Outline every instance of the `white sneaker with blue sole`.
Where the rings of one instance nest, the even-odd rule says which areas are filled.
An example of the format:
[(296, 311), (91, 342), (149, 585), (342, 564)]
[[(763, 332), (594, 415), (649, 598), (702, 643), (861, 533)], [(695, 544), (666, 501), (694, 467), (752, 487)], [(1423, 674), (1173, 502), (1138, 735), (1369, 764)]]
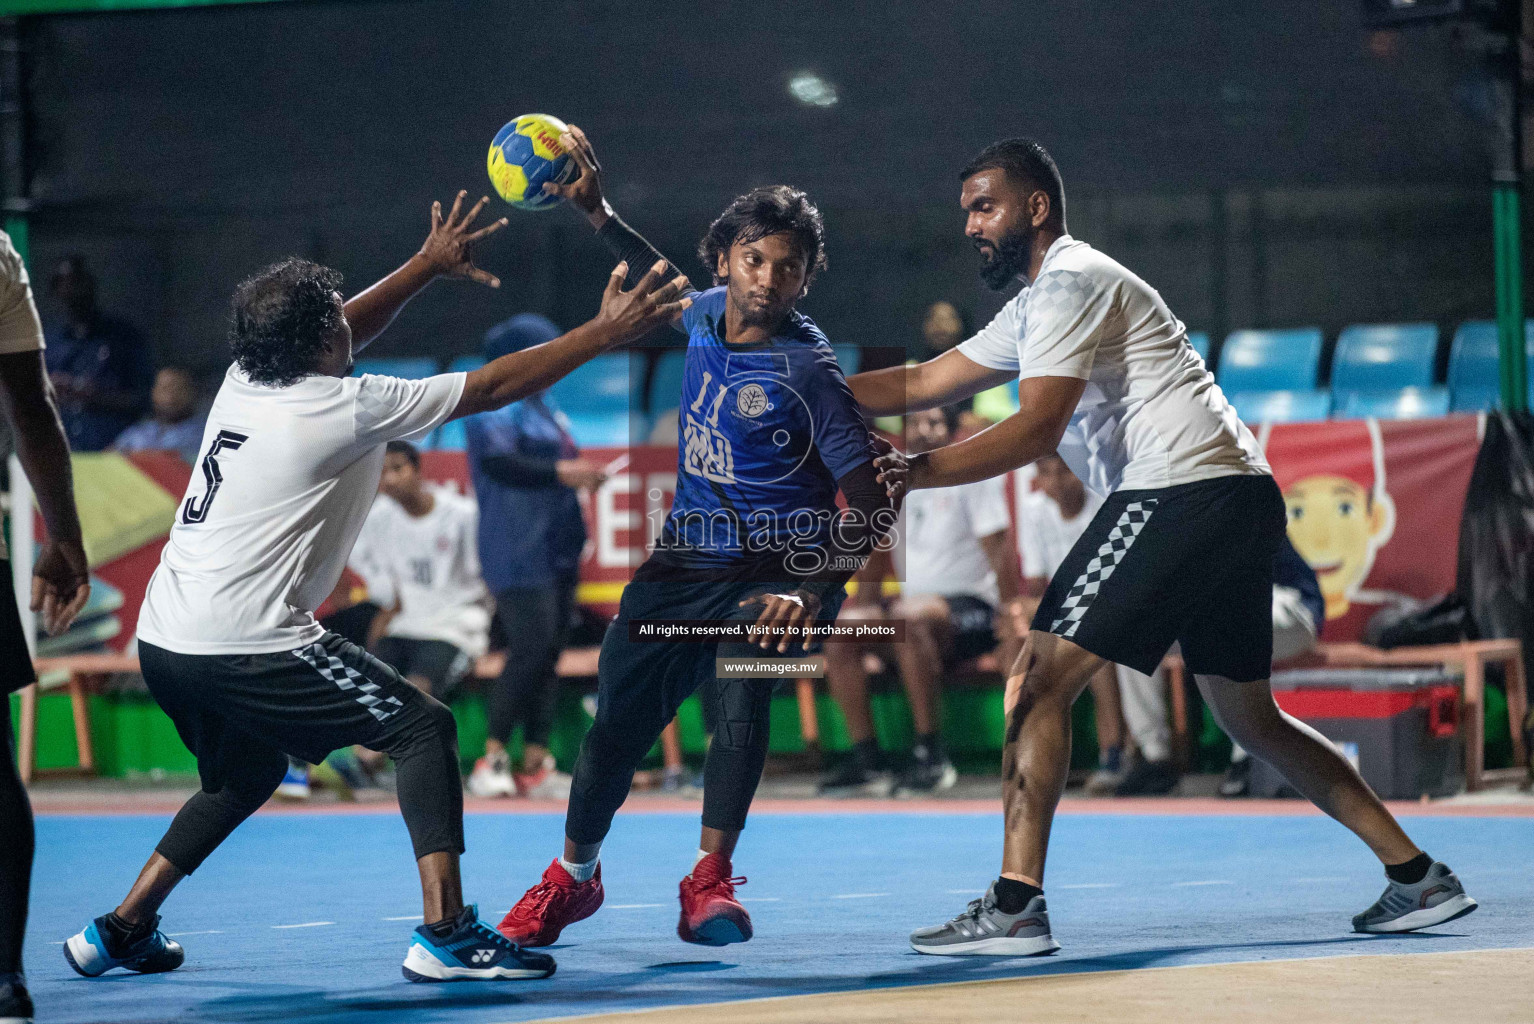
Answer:
[(470, 905), (459, 914), (452, 934), (439, 938), (425, 924), (417, 928), (402, 966), (403, 977), (414, 982), (443, 982), (465, 980), (519, 980), (547, 978), (555, 972), (556, 964), (552, 956), (522, 948), (479, 920), (476, 907)]
[(107, 939), (106, 915), (97, 918), (81, 932), (67, 940), (63, 948), (65, 958), (76, 972), (87, 977), (96, 977), (116, 967), (121, 967), (142, 974), (167, 972), (180, 967), (185, 959), (184, 948), (158, 930), (160, 916), (136, 931), (142, 934), (115, 950)]

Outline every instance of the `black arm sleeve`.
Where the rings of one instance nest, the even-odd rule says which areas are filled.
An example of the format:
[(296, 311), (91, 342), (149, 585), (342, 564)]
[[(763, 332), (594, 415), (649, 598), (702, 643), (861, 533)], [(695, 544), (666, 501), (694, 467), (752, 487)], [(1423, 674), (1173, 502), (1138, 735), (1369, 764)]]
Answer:
[[(618, 259), (627, 261), (629, 269), (625, 285), (630, 287), (657, 262), (666, 258), (647, 240), (633, 229), (616, 214), (612, 214), (598, 232), (598, 237)], [(674, 262), (668, 260), (668, 274), (665, 280), (682, 273)], [(696, 291), (690, 284), (685, 291)]]
[(527, 456), (514, 453), (500, 453), (482, 456), (479, 461), (482, 468), (496, 481), (507, 486), (534, 487), (558, 485), (558, 479), (555, 460)]
[(838, 479), (838, 486), (846, 498), (848, 507), (833, 524), (829, 564), (822, 571), (802, 579), (803, 587), (822, 598), (842, 587), (864, 563), (878, 541), (892, 529), (896, 521), (896, 510), (884, 487), (877, 479), (877, 471), (871, 461), (857, 466)]

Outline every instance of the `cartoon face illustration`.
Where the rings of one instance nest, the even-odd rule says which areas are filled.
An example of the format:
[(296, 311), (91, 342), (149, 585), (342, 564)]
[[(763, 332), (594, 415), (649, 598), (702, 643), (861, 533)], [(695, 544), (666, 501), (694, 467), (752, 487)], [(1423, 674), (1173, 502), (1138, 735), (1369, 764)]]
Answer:
[(1384, 489), (1371, 489), (1348, 477), (1320, 473), (1298, 479), (1287, 486), (1283, 492), (1288, 514), (1288, 534), (1296, 549), (1316, 573), (1326, 604), (1326, 619), (1335, 619), (1345, 614), (1372, 567), (1376, 552), (1389, 540), (1394, 526), (1394, 504)]

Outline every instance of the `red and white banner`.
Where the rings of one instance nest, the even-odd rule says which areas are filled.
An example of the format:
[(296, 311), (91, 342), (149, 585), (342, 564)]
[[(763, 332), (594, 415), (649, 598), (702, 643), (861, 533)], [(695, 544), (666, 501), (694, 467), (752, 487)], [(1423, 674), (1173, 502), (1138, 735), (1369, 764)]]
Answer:
[[(1266, 427), (1260, 435), (1289, 509), (1291, 540), (1317, 572), (1327, 603), (1326, 640), (1357, 640), (1369, 615), (1398, 594), (1423, 600), (1454, 589), (1460, 515), (1479, 441), (1479, 417), (1469, 415), (1414, 421), (1339, 421)], [(99, 495), (92, 522), (100, 521), (92, 574), (122, 596), (103, 610), (95, 636), (78, 636), (79, 647), (95, 642), (120, 650), (132, 636), (144, 587), (158, 560), (175, 505), (191, 472), (174, 457), (159, 453), (133, 456), (76, 456), (77, 493)], [(614, 611), (623, 587), (663, 523), (675, 488), (676, 452), (672, 447), (644, 446), (627, 449), (586, 449), (582, 456), (609, 466), (607, 483), (583, 500), (590, 538), (582, 559), (580, 601), (600, 611)], [(423, 452), (424, 476), (471, 490), (464, 452)], [(131, 518), (124, 511), (125, 488), (138, 494)]]

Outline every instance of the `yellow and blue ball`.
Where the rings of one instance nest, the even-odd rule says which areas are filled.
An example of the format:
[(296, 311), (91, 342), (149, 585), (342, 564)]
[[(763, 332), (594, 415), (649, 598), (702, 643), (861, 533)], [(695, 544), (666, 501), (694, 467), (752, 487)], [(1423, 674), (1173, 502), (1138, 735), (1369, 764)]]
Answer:
[(559, 198), (542, 191), (545, 182), (561, 184), (574, 180), (579, 174), (579, 166), (560, 143), (559, 136), (569, 130), (564, 122), (553, 116), (535, 113), (520, 116), (503, 127), (495, 136), (490, 146), (487, 161), (488, 172), (496, 192), (509, 203), (523, 209), (544, 209), (558, 202)]

